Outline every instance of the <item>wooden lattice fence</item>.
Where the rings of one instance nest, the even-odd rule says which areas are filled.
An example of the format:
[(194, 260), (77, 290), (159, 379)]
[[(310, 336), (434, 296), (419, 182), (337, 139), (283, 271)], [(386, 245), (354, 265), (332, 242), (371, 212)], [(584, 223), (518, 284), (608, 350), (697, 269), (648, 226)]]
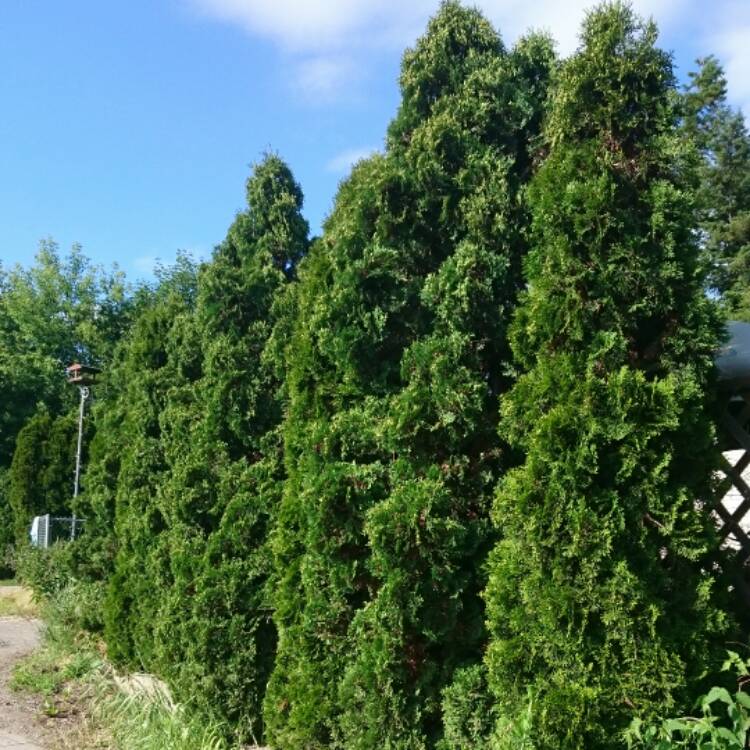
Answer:
[(750, 470), (750, 389), (730, 394), (724, 403), (720, 424), (721, 432), (720, 436), (723, 455), (722, 468), (724, 477), (717, 490), (717, 502), (714, 509), (718, 518), (720, 538), (735, 550), (744, 563), (750, 556)]
[(750, 605), (750, 546), (750, 386), (735, 387), (725, 389), (721, 408), (719, 424), (719, 436), (722, 453), (722, 476), (717, 486), (713, 512), (722, 546), (746, 572), (737, 579), (737, 592)]

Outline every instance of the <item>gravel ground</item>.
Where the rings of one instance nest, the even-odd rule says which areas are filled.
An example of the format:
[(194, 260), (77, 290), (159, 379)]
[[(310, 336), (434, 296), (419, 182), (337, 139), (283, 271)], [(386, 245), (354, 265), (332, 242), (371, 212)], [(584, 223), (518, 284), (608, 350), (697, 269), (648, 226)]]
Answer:
[[(68, 714), (64, 713), (52, 718), (45, 715), (41, 697), (12, 691), (9, 686), (14, 665), (39, 645), (42, 626), (41, 621), (32, 618), (0, 616), (0, 750), (80, 750), (85, 747), (107, 748), (111, 747), (104, 736), (100, 736), (98, 730), (94, 733), (75, 709)], [(159, 682), (149, 675), (133, 675), (128, 677), (116, 679), (120, 689), (127, 693), (142, 693), (149, 694), (166, 690)], [(249, 747), (246, 750), (270, 750), (269, 748)], [(1, 587), (0, 596), (10, 588)]]
[(11, 691), (8, 684), (14, 664), (39, 644), (40, 624), (37, 620), (14, 617), (2, 617), (0, 621), (0, 748), (13, 748), (17, 750), (36, 750), (46, 745), (49, 735), (38, 717), (38, 701)]

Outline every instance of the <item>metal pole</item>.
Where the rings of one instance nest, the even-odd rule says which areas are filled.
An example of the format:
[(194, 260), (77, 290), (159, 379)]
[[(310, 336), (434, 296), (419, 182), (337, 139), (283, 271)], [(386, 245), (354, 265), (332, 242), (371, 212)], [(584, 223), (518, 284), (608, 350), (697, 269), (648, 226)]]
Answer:
[[(78, 497), (79, 491), (80, 469), (81, 465), (82, 451), (83, 426), (85, 403), (89, 395), (89, 389), (85, 386), (80, 386), (79, 389), (81, 398), (80, 403), (78, 427), (78, 433), (74, 487), (74, 500)], [(74, 540), (75, 536), (76, 518), (75, 511), (73, 511), (70, 539)]]

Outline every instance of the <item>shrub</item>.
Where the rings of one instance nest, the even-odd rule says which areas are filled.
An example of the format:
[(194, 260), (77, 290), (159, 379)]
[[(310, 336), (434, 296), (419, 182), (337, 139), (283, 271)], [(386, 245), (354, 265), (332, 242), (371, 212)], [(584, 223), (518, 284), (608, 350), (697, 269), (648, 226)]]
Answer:
[(442, 712), (445, 736), (439, 745), (439, 750), (489, 750), (489, 738), (494, 726), (493, 706), (486, 683), (485, 667), (479, 663), (470, 667), (457, 670), (451, 684), (443, 691)]
[(284, 430), (287, 479), (274, 533), (276, 622), (279, 629), (279, 650), (266, 701), (270, 743), (282, 748), (434, 747), (441, 735), (441, 692), (450, 682), (456, 668), (479, 656), (485, 635), (480, 594), (484, 581), (482, 564), (489, 544), (491, 493), (505, 459), (496, 430), (498, 393), (508, 385), (506, 328), (519, 286), (525, 209), (521, 193), (532, 168), (537, 131), (554, 57), (547, 39), (526, 40), (510, 55), (489, 22), (477, 11), (446, 1), (402, 64), (402, 104), (388, 132), (386, 151), (358, 164), (340, 190), (322, 238), (305, 261), (297, 291), (298, 312), (287, 352), (289, 404)]
[(48, 599), (54, 596), (71, 583), (70, 549), (66, 543), (59, 542), (48, 548), (33, 547), (28, 544), (19, 545), (15, 550), (14, 563), (18, 579), (31, 590), (38, 599)]
[(12, 510), (16, 544), (28, 543), (31, 520), (34, 516), (49, 513), (55, 515), (67, 515), (70, 511), (73, 492), (72, 477), (75, 458), (77, 424), (73, 415), (54, 417), (43, 407), (25, 424), (18, 435), (14, 454), (8, 477), (8, 500)]
[[(528, 289), (518, 309), (511, 336), (521, 376), (503, 401), (501, 431), (526, 459), (500, 482), (493, 514), (501, 538), (490, 558), (490, 580), (486, 594), (491, 640), (486, 662), (499, 722), (516, 723), (528, 689), (535, 695), (530, 716), (539, 750), (607, 749), (636, 715), (645, 718), (689, 705), (733, 628), (726, 611), (724, 566), (710, 518), (700, 500), (711, 497), (711, 478), (718, 461), (710, 404), (714, 354), (723, 330), (715, 303), (703, 294), (705, 275), (694, 230), (692, 153), (676, 133), (671, 56), (655, 47), (656, 27), (640, 21), (626, 4), (602, 5), (586, 18), (581, 47), (562, 69), (546, 131), (551, 151), (531, 183), (532, 247), (527, 258)], [(516, 747), (496, 734), (494, 748)]]

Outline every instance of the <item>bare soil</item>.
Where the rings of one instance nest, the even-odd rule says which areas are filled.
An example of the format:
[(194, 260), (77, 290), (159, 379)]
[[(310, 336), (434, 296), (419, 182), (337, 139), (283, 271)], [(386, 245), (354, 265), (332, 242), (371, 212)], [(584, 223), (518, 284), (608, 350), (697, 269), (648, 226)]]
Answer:
[[(58, 705), (53, 715), (49, 715), (49, 708), (43, 697), (12, 690), (10, 684), (14, 666), (40, 645), (42, 626), (41, 621), (32, 617), (17, 616), (0, 616), (0, 749), (8, 747), (20, 750), (83, 750), (87, 748), (106, 748), (108, 744), (93, 741), (90, 729), (75, 705), (71, 704), (69, 711), (60, 711)], [(34, 609), (28, 592), (17, 587), (0, 587), (0, 602), (6, 605), (5, 611), (9, 611), (7, 597), (12, 597), (17, 608), (10, 611), (23, 611), (27, 607)]]
[(0, 617), (0, 738), (4, 733), (20, 737), (29, 743), (44, 746), (49, 745), (50, 734), (39, 717), (39, 700), (12, 691), (8, 686), (13, 667), (17, 661), (32, 651), (39, 643), (41, 625), (38, 620), (16, 617)]

